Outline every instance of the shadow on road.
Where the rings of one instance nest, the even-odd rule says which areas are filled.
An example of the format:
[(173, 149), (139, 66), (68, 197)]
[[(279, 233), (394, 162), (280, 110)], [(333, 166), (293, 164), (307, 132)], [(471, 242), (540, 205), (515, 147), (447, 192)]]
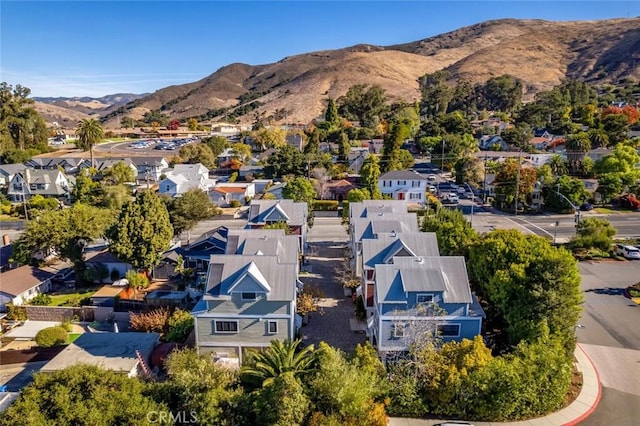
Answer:
[(624, 292), (626, 290), (623, 288), (618, 288), (604, 287), (606, 288), (589, 289), (584, 291), (587, 292), (593, 292), (597, 294), (604, 295), (618, 296), (620, 295), (624, 296)]

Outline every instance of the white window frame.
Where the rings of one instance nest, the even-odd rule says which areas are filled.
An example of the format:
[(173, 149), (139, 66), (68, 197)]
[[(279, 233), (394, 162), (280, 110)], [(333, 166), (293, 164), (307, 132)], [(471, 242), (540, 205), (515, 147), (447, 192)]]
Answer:
[(407, 325), (403, 323), (395, 323), (393, 324), (392, 337), (395, 338), (404, 338), (405, 336), (405, 329)]
[[(255, 292), (241, 292), (241, 300), (246, 301), (253, 301), (257, 299), (257, 293)], [(248, 298), (244, 296), (247, 295), (253, 295), (253, 297)]]
[[(434, 303), (434, 300), (435, 298), (433, 294), (421, 293), (416, 295), (416, 304), (425, 304)], [(432, 299), (430, 300), (421, 302), (419, 299), (421, 297), (429, 297)]]
[[(239, 321), (235, 320), (214, 320), (214, 330), (216, 334), (237, 334), (239, 329)], [(223, 323), (227, 323), (231, 324), (234, 323), (235, 325), (236, 330), (234, 331), (222, 331), (218, 330), (218, 324), (222, 324)]]
[[(277, 334), (278, 332), (278, 322), (275, 320), (268, 320), (267, 323), (267, 334)], [(275, 331), (272, 331), (271, 328), (272, 325), (275, 325)]]
[[(451, 338), (460, 337), (461, 328), (461, 324), (459, 323), (444, 323), (436, 326), (436, 329), (438, 336)], [(440, 327), (442, 327), (443, 326), (457, 326), (458, 330), (456, 335), (442, 335), (440, 332)]]

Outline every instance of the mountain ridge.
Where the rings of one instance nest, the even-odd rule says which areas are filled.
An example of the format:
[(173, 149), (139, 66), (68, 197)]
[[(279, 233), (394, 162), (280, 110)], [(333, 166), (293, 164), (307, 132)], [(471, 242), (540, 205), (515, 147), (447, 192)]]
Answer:
[[(213, 112), (221, 110), (230, 111), (234, 108), (259, 101), (258, 109), (245, 111), (237, 118), (242, 122), (251, 123), (255, 114), (278, 116), (280, 121), (307, 123), (321, 115), (329, 97), (337, 99), (355, 84), (376, 84), (384, 88), (388, 97), (393, 100), (412, 101), (419, 98), (418, 77), (443, 69), (449, 72), (451, 83), (463, 78), (473, 83), (481, 83), (492, 77), (509, 73), (523, 81), (526, 97), (530, 98), (539, 91), (551, 88), (565, 78), (580, 79), (594, 84), (615, 83), (623, 79), (640, 79), (640, 18), (624, 18), (596, 21), (549, 21), (534, 19), (509, 19), (487, 21), (416, 41), (388, 46), (378, 46), (364, 43), (339, 49), (317, 51), (288, 56), (274, 63), (257, 65), (232, 63), (195, 82), (163, 88), (125, 105), (125, 115), (139, 120), (147, 111), (158, 110), (172, 118), (183, 119), (208, 115), (215, 119)], [(119, 127), (120, 114), (105, 121), (105, 127)]]

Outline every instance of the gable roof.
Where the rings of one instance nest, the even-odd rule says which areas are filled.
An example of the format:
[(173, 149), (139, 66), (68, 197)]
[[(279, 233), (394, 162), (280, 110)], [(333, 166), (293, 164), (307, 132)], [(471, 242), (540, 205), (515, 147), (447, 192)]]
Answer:
[(270, 292), (271, 288), (266, 279), (254, 262), (252, 261), (242, 269), (235, 280), (228, 287), (225, 291), (229, 294), (240, 292)]
[(382, 213), (374, 217), (357, 218), (352, 220), (353, 228), (353, 241), (358, 242), (365, 239), (371, 239), (375, 238), (381, 234), (419, 233), (417, 217), (416, 213), (394, 214)]
[(366, 239), (362, 241), (362, 255), (364, 267), (375, 268), (375, 264), (390, 263), (394, 256), (400, 256), (405, 255), (413, 257), (423, 256), (439, 256), (439, 251), (437, 243), (437, 238), (435, 233), (418, 232), (416, 233), (407, 233), (387, 234), (380, 235), (377, 239)]
[(266, 297), (268, 301), (293, 301), (296, 296), (297, 275), (296, 264), (290, 263), (278, 263), (276, 256), (256, 255), (211, 255), (206, 288), (205, 298), (212, 300), (229, 298), (232, 291), (241, 291), (243, 280), (248, 277), (256, 284), (267, 290)]
[(297, 263), (299, 250), (299, 238), (294, 235), (286, 235), (284, 229), (254, 229), (248, 230), (230, 230), (225, 254), (254, 255), (258, 255), (275, 256), (279, 263)]
[(443, 303), (472, 303), (472, 299), (464, 257), (458, 256), (433, 256), (420, 258), (393, 257), (393, 264), (376, 264), (376, 296), (378, 303), (397, 302), (401, 295), (406, 300), (404, 293), (413, 292), (442, 292)]
[(406, 180), (421, 181), (425, 181), (428, 179), (416, 172), (407, 170), (393, 170), (395, 171), (390, 171), (384, 174), (379, 177), (379, 181), (386, 180)]
[(32, 266), (24, 266), (7, 271), (0, 274), (0, 292), (4, 293), (10, 296), (15, 297), (51, 278), (54, 274)]
[(248, 214), (248, 224), (265, 224), (269, 221), (274, 221), (285, 220), (289, 226), (301, 226), (306, 224), (308, 212), (307, 209), (307, 203), (301, 202), (295, 202), (289, 199), (281, 200), (252, 200)]
[(377, 215), (380, 213), (407, 213), (408, 211), (406, 202), (401, 200), (365, 200), (361, 202), (353, 203), (349, 203), (349, 212), (350, 218), (357, 218), (359, 217), (364, 218)]
[(221, 226), (209, 231), (204, 233), (195, 241), (188, 246), (186, 250), (196, 250), (206, 245), (213, 246), (223, 251), (226, 247), (229, 229), (225, 226)]
[(21, 163), (16, 163), (18, 164), (11, 163), (13, 164), (4, 164), (0, 165), (0, 174), (2, 174), (7, 176), (14, 175), (23, 171), (27, 168), (27, 166)]

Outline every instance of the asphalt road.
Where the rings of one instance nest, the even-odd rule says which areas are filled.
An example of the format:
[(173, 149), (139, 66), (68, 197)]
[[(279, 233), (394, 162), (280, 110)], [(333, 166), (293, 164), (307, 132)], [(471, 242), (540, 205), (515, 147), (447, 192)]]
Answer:
[(640, 261), (614, 261), (612, 262), (580, 262), (580, 270), (585, 298), (584, 309), (576, 333), (579, 342), (596, 367), (602, 384), (602, 399), (595, 412), (580, 424), (589, 426), (606, 425), (636, 425), (640, 416), (640, 370), (638, 366), (640, 362), (640, 307), (624, 296), (623, 291), (627, 286), (640, 281)]

